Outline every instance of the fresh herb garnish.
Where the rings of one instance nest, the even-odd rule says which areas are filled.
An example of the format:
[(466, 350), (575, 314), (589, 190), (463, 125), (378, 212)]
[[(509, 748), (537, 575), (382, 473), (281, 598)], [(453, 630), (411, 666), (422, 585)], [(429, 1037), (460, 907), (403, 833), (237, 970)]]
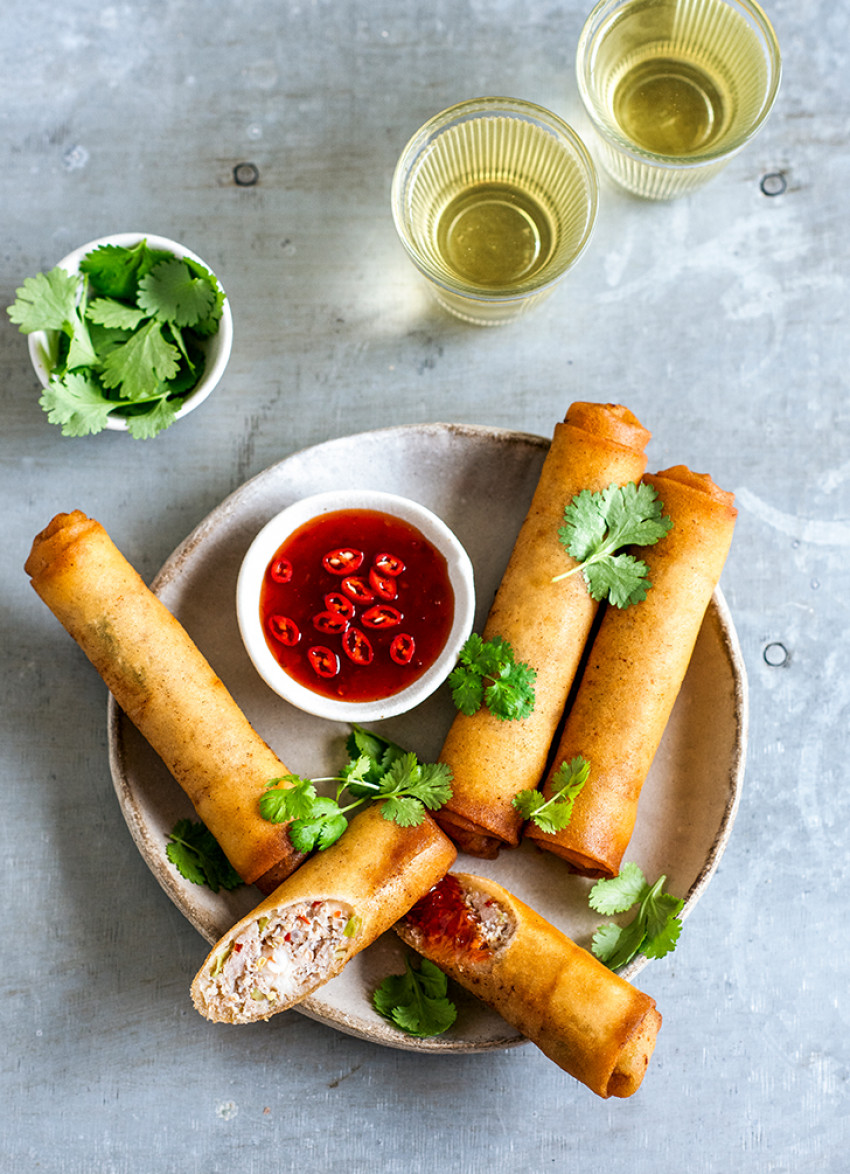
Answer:
[[(291, 821), (289, 833), (293, 846), (300, 852), (325, 849), (337, 840), (347, 828), (347, 814), (369, 800), (380, 801), (382, 817), (405, 827), (420, 825), (426, 809), (437, 810), (451, 797), (451, 768), (444, 763), (420, 764), (416, 755), (373, 733), (354, 725), (346, 746), (350, 758), (337, 776), (312, 780), (296, 775), (288, 775), (270, 781), (260, 800), (260, 815), (274, 824)], [(315, 783), (337, 783), (335, 798), (318, 796)], [(354, 800), (342, 807), (340, 800), (346, 789)]]
[(625, 863), (617, 877), (598, 881), (589, 892), (589, 905), (597, 912), (607, 915), (628, 911), (636, 904), (640, 906), (633, 920), (623, 927), (611, 922), (601, 925), (593, 936), (591, 951), (613, 971), (622, 968), (640, 951), (649, 958), (660, 958), (675, 949), (683, 924), (678, 916), (684, 905), (682, 900), (662, 891), (666, 876), (662, 876), (650, 887), (641, 870), (635, 863)]
[(149, 248), (144, 238), (131, 248), (105, 244), (84, 256), (78, 274), (72, 275), (58, 267), (25, 280), (7, 313), (22, 333), (51, 331), (51, 353), (45, 357), (51, 378), (39, 401), (51, 423), (60, 425), (64, 436), (81, 436), (101, 432), (112, 413), (126, 419), (128, 431), (138, 440), (152, 437), (172, 424), (185, 396), (196, 386), (204, 371), (203, 340), (217, 331), (225, 297), (213, 275), (191, 258), (178, 259), (170, 252)]
[(455, 706), (470, 717), (484, 705), (498, 720), (518, 720), (529, 716), (534, 710), (536, 671), (525, 663), (516, 661), (512, 647), (508, 641), (498, 636), (485, 642), (480, 635), (472, 633), (459, 652), (459, 662), (448, 678)]
[(214, 837), (202, 822), (182, 818), (173, 827), (166, 846), (166, 855), (184, 878), (195, 884), (205, 885), (216, 893), (220, 889), (233, 890), (244, 882), (232, 866)]
[(513, 805), (526, 820), (531, 820), (544, 832), (553, 834), (567, 827), (571, 819), (574, 802), (589, 777), (590, 765), (580, 754), (570, 761), (562, 762), (552, 778), (552, 793), (548, 799), (537, 789), (521, 790), (513, 799)]
[(579, 565), (553, 579), (557, 583), (581, 570), (592, 599), (599, 601), (606, 599), (620, 609), (644, 600), (651, 585), (646, 563), (630, 554), (616, 552), (626, 545), (653, 545), (672, 528), (672, 520), (663, 514), (663, 506), (653, 486), (646, 482), (630, 483), (623, 486), (613, 484), (600, 492), (582, 491), (564, 508), (565, 523), (557, 533), (562, 544)]
[(406, 970), (404, 974), (388, 976), (373, 993), (373, 1004), (378, 1013), (408, 1034), (420, 1038), (427, 1038), (442, 1034), (454, 1024), (457, 1014), (456, 1006), (447, 997), (447, 977), (438, 967), (427, 959), (421, 957), (418, 969), (414, 969), (408, 956), (405, 960)]

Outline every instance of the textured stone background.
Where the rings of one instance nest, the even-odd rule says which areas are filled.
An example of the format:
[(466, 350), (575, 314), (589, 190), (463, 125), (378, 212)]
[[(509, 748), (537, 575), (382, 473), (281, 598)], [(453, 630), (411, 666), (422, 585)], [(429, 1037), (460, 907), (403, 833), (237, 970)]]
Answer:
[[(394, 162), (406, 139), (427, 116), (464, 97), (501, 92), (542, 102), (585, 131), (571, 64), (584, 6), (531, 0), (300, 0), (150, 0), (145, 4), (10, 0), (0, 11), (2, 298), (77, 245), (111, 231), (150, 230), (185, 242), (214, 266), (232, 299), (237, 337), (225, 381), (201, 410), (149, 444), (116, 433), (67, 441), (43, 417), (23, 338), (6, 322), (0, 329), (0, 472), (6, 519), (0, 578), (2, 616), (2, 1028), (6, 1054), (0, 1112), (0, 1167), (57, 1172), (204, 1171), (614, 1170), (645, 1174), (846, 1171), (848, 1160), (848, 788), (847, 565), (850, 546), (850, 417), (847, 364), (850, 16), (831, 0), (768, 3), (785, 58), (778, 106), (760, 136), (705, 191), (673, 205), (642, 204), (604, 185), (596, 234), (580, 265), (544, 308), (517, 327), (482, 332), (443, 316), (420, 289), (394, 234), (387, 195)], [(218, 502), (245, 479), (301, 446), (379, 426), (439, 420), (499, 425), (547, 435), (573, 398), (624, 401), (653, 431), (650, 468), (684, 461), (738, 494), (740, 524), (723, 583), (747, 661), (751, 692), (750, 753), (742, 803), (729, 849), (674, 953), (640, 975), (666, 1019), (645, 1087), (630, 1102), (599, 1102), (529, 1047), (487, 1056), (430, 1059), (362, 1043), (294, 1014), (244, 1031), (213, 1030), (190, 1010), (186, 987), (204, 952), (199, 937), (156, 885), (128, 835), (108, 778), (104, 687), (30, 590), (21, 568), (33, 536), (57, 510), (79, 507), (99, 517), (146, 577)], [(260, 182), (237, 187), (234, 166), (255, 163)], [(759, 185), (772, 172), (785, 177), (784, 194), (768, 197)]]

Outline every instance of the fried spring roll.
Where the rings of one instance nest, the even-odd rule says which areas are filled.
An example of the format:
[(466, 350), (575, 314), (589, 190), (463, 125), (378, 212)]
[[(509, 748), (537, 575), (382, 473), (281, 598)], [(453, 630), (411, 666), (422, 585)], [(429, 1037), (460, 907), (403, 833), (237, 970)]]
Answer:
[[(530, 822), (525, 836), (568, 861), (575, 871), (594, 878), (617, 875), (635, 824), (640, 793), (686, 673), (703, 618), (727, 557), (736, 517), (733, 495), (718, 488), (709, 477), (678, 466), (643, 479), (654, 486), (674, 526), (655, 546), (638, 548), (634, 552), (648, 564), (651, 587), (645, 600), (622, 610), (610, 606), (604, 614), (553, 760), (553, 771), (580, 753), (590, 764), (589, 779), (576, 799), (569, 825), (557, 834), (544, 833)], [(543, 792), (550, 793), (550, 777)]]
[(468, 874), (450, 873), (399, 922), (395, 929), (402, 940), (483, 1001), (540, 1048), (555, 1063), (602, 1098), (631, 1096), (641, 1084), (655, 1046), (661, 1018), (651, 997), (635, 989), (496, 882)]
[(315, 855), (254, 910), (236, 924), (214, 947), (192, 983), (191, 992), (196, 1009), (214, 1022), (244, 1023), (266, 1018), (297, 1003), (340, 972), (350, 959), (378, 938), (443, 876), (457, 856), (454, 846), (428, 815), (418, 827), (402, 827), (383, 818), (377, 805), (357, 815), (339, 841)]
[(304, 859), (292, 846), (285, 825), (273, 825), (261, 818), (258, 800), (269, 780), (290, 773), (253, 728), (182, 626), (150, 590), (112, 542), (102, 526), (79, 511), (57, 515), (36, 538), (25, 566), (35, 590), (82, 648), (122, 708), (166, 764), (241, 877), (270, 891)]
[(483, 708), (472, 716), (457, 713), (439, 757), (453, 769), (453, 797), (439, 812), (437, 820), (461, 848), (476, 856), (495, 858), (502, 844), (517, 845), (522, 821), (511, 802), (519, 790), (538, 787), (546, 768), (547, 756), (598, 607), (578, 575), (553, 584), (552, 579), (575, 565), (558, 538), (565, 507), (581, 489), (597, 490), (639, 479), (646, 466), (644, 450), (651, 434), (623, 406), (578, 403), (571, 405), (564, 423), (558, 425), (527, 515), (522, 526), (483, 631), (485, 641), (499, 635), (511, 643), (517, 660), (528, 663), (537, 673), (535, 710), (527, 719), (502, 722)]

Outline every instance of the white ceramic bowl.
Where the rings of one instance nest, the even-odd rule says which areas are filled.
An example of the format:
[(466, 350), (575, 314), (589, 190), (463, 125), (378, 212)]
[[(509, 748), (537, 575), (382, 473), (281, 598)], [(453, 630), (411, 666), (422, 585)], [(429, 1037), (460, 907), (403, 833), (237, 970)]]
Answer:
[[(218, 331), (202, 342), (206, 360), (203, 376), (176, 413), (176, 419), (181, 419), (202, 403), (219, 383), (230, 357), (233, 337), (233, 327), (229, 299), (225, 298)], [(178, 258), (188, 257), (214, 274), (214, 270), (201, 258), (178, 242), (150, 233), (133, 232), (104, 236), (79, 247), (58, 262), (58, 266), (70, 274), (78, 273), (81, 260), (93, 250), (104, 245), (131, 247), (144, 238), (151, 248), (168, 251)], [(31, 362), (41, 385), (46, 387), (50, 380), (51, 332), (38, 331), (27, 336)], [(111, 414), (106, 421), (106, 429), (127, 431), (126, 419)]]
[[(274, 692), (301, 710), (326, 719), (349, 722), (377, 721), (407, 712), (429, 697), (447, 677), (457, 662), (458, 652), (472, 630), (475, 607), (473, 569), (468, 554), (448, 526), (430, 510), (409, 498), (368, 489), (351, 489), (318, 494), (302, 499), (272, 518), (254, 539), (243, 560), (237, 582), (237, 615), (242, 640), (256, 670)], [(298, 683), (278, 663), (267, 644), (260, 615), (260, 590), (267, 566), (284, 541), (303, 524), (328, 513), (346, 509), (380, 511), (412, 524), (446, 559), (455, 603), (453, 623), (446, 644), (435, 662), (408, 687), (386, 698), (373, 701), (349, 702), (323, 696)]]

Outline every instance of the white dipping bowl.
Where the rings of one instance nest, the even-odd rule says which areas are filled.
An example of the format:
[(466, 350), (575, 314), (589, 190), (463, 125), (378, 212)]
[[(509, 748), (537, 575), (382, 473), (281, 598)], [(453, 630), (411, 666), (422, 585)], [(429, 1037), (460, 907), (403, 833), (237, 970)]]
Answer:
[[(229, 300), (226, 296), (217, 332), (201, 342), (205, 355), (205, 368), (202, 377), (176, 413), (176, 419), (181, 419), (203, 403), (220, 381), (229, 360), (233, 338), (233, 326)], [(104, 245), (131, 247), (144, 238), (152, 249), (168, 251), (179, 259), (186, 257), (201, 265), (213, 275), (224, 293), (223, 288), (210, 265), (182, 244), (158, 235), (140, 232), (106, 235), (75, 249), (56, 265), (72, 275), (78, 273), (81, 261), (87, 254)], [(52, 362), (51, 356), (55, 351), (55, 332), (37, 331), (28, 336), (29, 355), (34, 369), (42, 386), (46, 387), (50, 383)], [(106, 422), (106, 428), (115, 431), (127, 431), (127, 420), (111, 413)]]
[[(404, 713), (419, 705), (443, 683), (456, 664), (459, 651), (472, 630), (475, 608), (473, 566), (463, 546), (445, 523), (425, 506), (405, 497), (367, 489), (351, 489), (318, 494), (300, 500), (271, 519), (256, 536), (245, 555), (238, 577), (236, 598), (238, 625), (247, 653), (260, 675), (273, 691), (300, 710), (328, 720), (356, 723), (381, 720)], [(454, 593), (454, 619), (449, 635), (440, 655), (424, 673), (404, 689), (388, 697), (372, 701), (344, 701), (324, 696), (300, 684), (281, 667), (268, 646), (260, 615), (260, 593), (266, 569), (280, 547), (292, 533), (311, 520), (339, 510), (366, 510), (387, 513), (415, 527), (446, 559), (450, 583)]]

